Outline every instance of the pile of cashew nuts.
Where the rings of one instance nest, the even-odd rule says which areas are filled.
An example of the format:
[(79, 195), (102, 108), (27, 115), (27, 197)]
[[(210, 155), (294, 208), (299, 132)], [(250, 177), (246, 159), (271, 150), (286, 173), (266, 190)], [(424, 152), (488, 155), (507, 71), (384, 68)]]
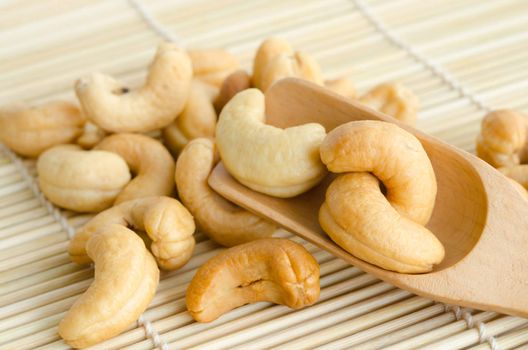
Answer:
[[(131, 87), (105, 74), (95, 73), (79, 78), (73, 86), (79, 102), (53, 101), (37, 106), (15, 104), (0, 108), (0, 141), (21, 156), (36, 159), (39, 186), (46, 198), (61, 209), (95, 214), (72, 238), (68, 250), (72, 261), (79, 264), (95, 264), (95, 281), (69, 310), (59, 326), (59, 334), (70, 345), (77, 348), (87, 347), (119, 334), (135, 321), (148, 306), (154, 296), (162, 270), (175, 270), (187, 263), (194, 251), (196, 228), (227, 249), (199, 268), (187, 290), (186, 301), (189, 312), (198, 322), (210, 322), (232, 309), (247, 303), (267, 301), (299, 309), (315, 303), (319, 296), (319, 265), (304, 247), (287, 239), (271, 237), (277, 229), (276, 225), (231, 203), (208, 187), (207, 178), (219, 159), (239, 182), (258, 192), (281, 198), (296, 196), (313, 188), (330, 172), (339, 174), (329, 187), (319, 213), (321, 226), (335, 242), (355, 256), (386, 269), (408, 273), (428, 272), (443, 259), (443, 246), (425, 226), (432, 213), (436, 194), (436, 181), (431, 164), (419, 141), (398, 126), (381, 122), (352, 122), (327, 133), (322, 125), (308, 124), (282, 129), (266, 124), (265, 91), (276, 81), (285, 77), (297, 77), (321, 85), (346, 98), (356, 99), (407, 124), (415, 124), (418, 107), (417, 96), (399, 83), (383, 83), (359, 98), (351, 81), (343, 78), (325, 80), (317, 61), (310, 55), (294, 50), (287, 41), (271, 37), (261, 44), (255, 55), (252, 74), (240, 69), (238, 59), (227, 51), (219, 49), (184, 50), (170, 43), (162, 43), (157, 49), (143, 86)], [(527, 132), (523, 129), (506, 141), (492, 141), (493, 132), (482, 137), (482, 148), (492, 160), (512, 162), (496, 164), (518, 166)], [(508, 168), (502, 171), (516, 174), (516, 168)]]

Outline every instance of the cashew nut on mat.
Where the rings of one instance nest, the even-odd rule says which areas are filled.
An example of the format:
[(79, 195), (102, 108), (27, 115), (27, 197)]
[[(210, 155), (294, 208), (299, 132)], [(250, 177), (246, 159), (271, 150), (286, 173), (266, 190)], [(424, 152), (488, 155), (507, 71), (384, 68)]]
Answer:
[(214, 138), (217, 117), (215, 109), (209, 95), (201, 83), (192, 82), (191, 87), (190, 94), (183, 112), (178, 117), (178, 118), (163, 130), (163, 137), (166, 144), (173, 154), (178, 155), (188, 142), (193, 139), (200, 137)]
[(191, 60), (185, 51), (172, 44), (164, 43), (159, 46), (155, 57), (150, 67), (148, 76), (144, 86), (136, 90), (131, 90), (111, 77), (98, 73), (91, 74), (78, 80), (75, 85), (75, 90), (81, 104), (84, 113), (89, 120), (106, 131), (113, 132), (149, 132), (169, 125), (183, 109), (188, 96), (192, 74)]
[(152, 300), (159, 282), (159, 271), (153, 258), (146, 248), (141, 238), (125, 227), (117, 225), (109, 225), (102, 228), (92, 235), (88, 240), (83, 242), (87, 261), (95, 263), (95, 274), (94, 281), (88, 289), (73, 305), (59, 324), (58, 332), (68, 345), (77, 348), (84, 348), (113, 337), (126, 330), (143, 312)]
[(195, 78), (209, 84), (220, 87), (226, 77), (239, 67), (240, 64), (238, 58), (226, 50), (220, 49), (190, 49), (188, 53), (192, 63), (193, 69), (193, 73)]
[(338, 78), (340, 79), (326, 80), (325, 79), (324, 86), (327, 88), (342, 96), (354, 99), (357, 97), (356, 89), (352, 83), (348, 79), (342, 78)]
[(419, 99), (412, 91), (403, 85), (398, 83), (385, 83), (377, 86), (361, 97), (359, 101), (364, 104), (372, 108), (395, 118), (408, 125), (415, 126), (419, 107)]
[(171, 195), (174, 187), (174, 180), (173, 180), (175, 165), (173, 158), (164, 146), (158, 141), (147, 136), (136, 134), (114, 134), (103, 139), (94, 149), (103, 150), (115, 153), (122, 157), (128, 165), (130, 169), (135, 176), (130, 182), (121, 192), (118, 196), (115, 202), (117, 204), (129, 200), (149, 196), (154, 196)]
[(223, 108), (238, 92), (242, 91), (251, 87), (251, 78), (249, 74), (243, 70), (237, 70), (228, 76), (224, 81), (221, 88), (218, 97), (214, 100), (214, 105), (217, 112), (220, 113)]
[(526, 157), (527, 125), (526, 117), (517, 111), (504, 109), (491, 112), (484, 117), (481, 124), (481, 130), (478, 136), (476, 146), (477, 155), (486, 162), (495, 167), (506, 167), (518, 165), (522, 162), (526, 161)]
[(275, 81), (288, 77), (296, 77), (308, 80), (323, 86), (323, 79), (321, 70), (316, 60), (307, 54), (299, 52), (293, 52), (292, 47), (285, 41), (274, 37), (263, 42), (259, 48), (254, 59), (253, 74), (253, 85), (261, 90), (265, 92)]
[[(327, 189), (325, 200), (319, 211), (319, 221), (324, 231), (341, 247), (357, 257), (385, 269), (406, 273), (417, 273), (430, 271), (434, 264), (440, 263), (444, 256), (444, 248), (440, 241), (424, 226), (428, 221), (433, 211), (437, 189), (436, 180), (430, 160), (418, 139), (406, 131), (393, 124), (376, 121), (357, 121), (342, 125), (331, 131), (321, 145), (321, 159), (332, 173), (347, 173), (337, 177)], [(380, 181), (387, 191), (385, 196), (380, 189)]]
[(227, 170), (241, 183), (256, 191), (278, 197), (293, 197), (308, 190), (317, 184), (326, 174), (326, 170), (319, 157), (319, 147), (326, 134), (323, 126), (313, 123), (282, 129), (265, 124), (265, 99), (263, 93), (257, 89), (247, 89), (237, 94), (222, 110), (216, 130), (216, 143), (222, 160)]
[(131, 177), (127, 164), (119, 155), (105, 151), (85, 151), (74, 145), (59, 145), (49, 149), (40, 155), (37, 162), (37, 170), (40, 189), (51, 202), (63, 208), (79, 212), (98, 212), (111, 206), (118, 195), (129, 182)]
[(180, 199), (188, 210), (192, 213), (199, 229), (216, 242), (225, 246), (233, 246), (253, 240), (270, 236), (277, 230), (275, 225), (231, 203), (212, 190), (206, 181), (216, 162), (214, 142), (208, 139), (200, 138), (189, 142), (177, 160), (176, 167), (175, 179)]
[(245, 304), (266, 301), (287, 306), (294, 309), (298, 309), (313, 304), (318, 300), (320, 291), (319, 278), (319, 266), (314, 258), (300, 245), (286, 239), (274, 238), (267, 238), (254, 241), (230, 248), (222, 252), (208, 261), (198, 269), (187, 290), (186, 297), (187, 309), (195, 320), (199, 322), (211, 322), (230, 310)]
[(0, 108), (0, 141), (15, 152), (23, 156), (32, 157), (36, 157), (47, 149), (56, 145), (69, 143), (75, 140), (82, 132), (85, 120), (77, 107), (70, 103), (66, 102), (54, 101), (38, 106), (32, 107), (22, 104), (14, 104)]
[(81, 264), (89, 263), (90, 259), (85, 248), (87, 240), (101, 229), (107, 226), (116, 224), (139, 231), (145, 232), (152, 241), (150, 248), (160, 267), (169, 270), (173, 270), (182, 266), (190, 259), (194, 249), (195, 243), (193, 235), (195, 228), (193, 217), (189, 212), (178, 200), (167, 197), (147, 197), (124, 202), (100, 213), (79, 229), (70, 243), (68, 251), (72, 261)]

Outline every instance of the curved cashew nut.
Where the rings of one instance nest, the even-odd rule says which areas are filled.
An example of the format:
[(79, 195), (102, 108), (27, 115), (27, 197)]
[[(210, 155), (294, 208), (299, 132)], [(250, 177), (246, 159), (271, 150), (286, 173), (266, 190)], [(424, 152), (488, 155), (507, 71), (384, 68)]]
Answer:
[(96, 125), (90, 122), (85, 122), (82, 135), (76, 140), (76, 143), (85, 149), (91, 149), (101, 141), (108, 134)]
[(271, 61), (281, 54), (292, 55), (294, 52), (291, 46), (287, 41), (277, 38), (272, 37), (262, 42), (257, 51), (254, 59), (253, 66), (253, 75), (252, 80), (253, 86), (257, 88), (261, 88), (263, 72), (267, 68)]
[(518, 183), (525, 188), (528, 189), (528, 164), (523, 164), (521, 165), (517, 165), (506, 167), (497, 168), (499, 171), (509, 178), (513, 180)]
[(82, 128), (85, 120), (77, 107), (69, 102), (48, 102), (43, 105), (35, 107), (30, 107), (23, 104), (19, 104), (7, 106), (0, 109), (0, 140), (8, 147), (18, 154), (29, 157), (36, 157), (47, 149), (56, 145), (70, 143), (82, 133)]
[(184, 149), (177, 161), (175, 179), (180, 199), (193, 215), (200, 230), (205, 233), (216, 242), (225, 246), (233, 246), (253, 240), (270, 236), (276, 231), (276, 226), (269, 222), (229, 202), (217, 194), (208, 186), (207, 181), (209, 175), (216, 162), (214, 144), (211, 140), (202, 138), (192, 140)]
[(297, 309), (310, 305), (316, 302), (319, 297), (320, 290), (319, 281), (319, 267), (315, 259), (300, 245), (286, 239), (274, 238), (268, 238), (254, 241), (227, 249), (211, 259), (199, 268), (187, 289), (186, 300), (187, 307), (193, 318), (199, 322), (211, 322), (228, 311), (245, 304), (263, 301), (267, 301)]
[[(322, 227), (336, 243), (355, 256), (386, 269), (402, 272), (413, 273), (431, 271), (432, 265), (441, 262), (444, 256), (444, 248), (438, 239), (423, 226), (427, 223), (433, 211), (437, 188), (434, 171), (426, 153), (419, 141), (414, 136), (393, 124), (375, 121), (358, 121), (342, 125), (331, 131), (321, 145), (321, 158), (330, 171), (338, 173), (349, 172), (353, 173), (339, 176), (327, 189), (326, 198), (319, 211), (319, 221)], [(382, 194), (378, 180), (382, 182), (386, 189), (386, 197)]]
[(95, 262), (95, 276), (94, 281), (88, 289), (73, 305), (59, 324), (59, 334), (68, 344), (76, 348), (84, 348), (115, 336), (122, 332), (141, 315), (153, 298), (159, 281), (159, 271), (152, 256), (146, 249), (142, 239), (126, 228), (116, 225), (111, 225), (104, 228), (92, 236), (86, 243), (86, 250), (89, 260)]
[(527, 137), (527, 122), (525, 117), (520, 113), (513, 110), (497, 110), (486, 115), (482, 121), (480, 134), (477, 139), (476, 151), (478, 156), (494, 167), (505, 167), (517, 165), (523, 161), (525, 157)]
[(194, 76), (197, 79), (209, 84), (220, 87), (226, 77), (239, 67), (240, 64), (238, 59), (234, 55), (227, 51), (222, 49), (196, 49), (188, 51), (188, 53), (192, 63)]
[(99, 73), (92, 74), (78, 80), (75, 85), (75, 90), (87, 118), (106, 131), (117, 132), (147, 132), (162, 128), (171, 123), (182, 110), (186, 102), (192, 75), (192, 67), (190, 59), (186, 53), (172, 44), (165, 43), (160, 45), (150, 68), (148, 77), (145, 85), (139, 89), (131, 91), (113, 78)]
[(224, 81), (220, 90), (218, 97), (215, 99), (214, 104), (216, 110), (219, 114), (223, 108), (237, 93), (247, 89), (251, 87), (251, 78), (247, 72), (243, 70), (237, 70), (228, 76)]
[(59, 145), (47, 150), (38, 158), (37, 167), (39, 185), (42, 191), (49, 200), (60, 207), (80, 212), (95, 212), (103, 210), (111, 206), (122, 189), (129, 183), (131, 176), (126, 162), (119, 156), (113, 153), (105, 151), (85, 151), (74, 145)]
[(180, 116), (172, 123), (163, 130), (163, 137), (169, 149), (175, 154), (179, 154), (188, 142), (193, 139), (200, 137), (204, 137), (213, 138), (215, 132), (217, 116), (209, 95), (202, 85), (193, 82), (186, 105)]
[(355, 99), (357, 96), (356, 88), (354, 86), (348, 79), (342, 78), (331, 80), (326, 80), (324, 84), (326, 88), (330, 89), (336, 93), (349, 98)]
[(223, 109), (216, 129), (216, 141), (221, 158), (227, 170), (240, 182), (256, 191), (278, 197), (292, 197), (304, 192), (316, 185), (326, 174), (326, 170), (319, 157), (319, 147), (325, 136), (325, 130), (321, 125), (313, 123), (282, 129), (269, 125), (264, 124), (265, 118), (265, 106), (264, 95), (257, 89), (248, 89), (236, 95)]
[(181, 267), (191, 258), (195, 244), (193, 234), (195, 230), (195, 226), (192, 215), (188, 211), (180, 202), (175, 199), (167, 197), (146, 197), (121, 203), (98, 214), (82, 227), (75, 235), (70, 244), (68, 252), (72, 261), (81, 264), (85, 264), (90, 262), (86, 249), (86, 242), (99, 230), (106, 226), (115, 224), (146, 232), (152, 242), (150, 248), (161, 268), (171, 270)]
[(360, 102), (372, 108), (395, 118), (408, 125), (415, 125), (419, 106), (419, 99), (412, 91), (403, 85), (398, 83), (385, 83), (375, 87), (360, 98)]
[(146, 136), (137, 134), (114, 134), (103, 139), (95, 148), (97, 150), (103, 150), (115, 153), (122, 157), (128, 165), (131, 171), (136, 175), (118, 196), (115, 202), (117, 204), (125, 201), (142, 197), (160, 195), (170, 195), (174, 187), (173, 177), (175, 166), (173, 158), (164, 146), (158, 141)]

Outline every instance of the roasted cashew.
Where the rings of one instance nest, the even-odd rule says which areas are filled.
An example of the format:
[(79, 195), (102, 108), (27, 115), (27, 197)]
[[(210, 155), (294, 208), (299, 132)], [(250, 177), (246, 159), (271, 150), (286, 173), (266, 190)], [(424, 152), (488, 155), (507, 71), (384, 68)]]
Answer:
[(243, 70), (237, 70), (228, 76), (224, 81), (220, 90), (218, 97), (215, 99), (214, 104), (217, 113), (220, 113), (223, 108), (238, 92), (242, 91), (251, 87), (251, 78), (247, 72)]
[(163, 130), (163, 137), (166, 144), (173, 154), (178, 155), (188, 142), (193, 139), (200, 137), (204, 137), (213, 138), (215, 132), (217, 116), (208, 92), (204, 89), (203, 85), (193, 82), (185, 108), (179, 117)]
[(82, 227), (75, 235), (70, 244), (68, 252), (72, 261), (81, 264), (90, 263), (85, 246), (91, 236), (106, 226), (116, 224), (136, 230), (146, 232), (152, 242), (150, 248), (158, 263), (161, 268), (171, 270), (179, 268), (191, 258), (195, 244), (193, 234), (195, 230), (195, 226), (192, 215), (177, 199), (166, 197), (146, 197), (121, 203), (98, 214)]
[(186, 297), (186, 302), (188, 310), (194, 319), (199, 322), (211, 322), (230, 310), (245, 304), (266, 301), (287, 306), (294, 309), (298, 309), (315, 303), (319, 297), (320, 290), (319, 281), (319, 266), (314, 258), (300, 245), (286, 239), (274, 238), (268, 238), (254, 241), (230, 248), (222, 252), (208, 261), (198, 269), (187, 290)]
[(192, 50), (189, 50), (188, 54), (192, 62), (194, 77), (202, 81), (215, 86), (220, 87), (226, 77), (239, 67), (240, 64), (238, 59), (234, 55), (223, 49), (196, 49)]
[(149, 196), (153, 196), (168, 195), (172, 194), (174, 186), (173, 178), (175, 166), (173, 158), (164, 146), (158, 141), (146, 136), (137, 134), (117, 134), (106, 137), (94, 149), (113, 152), (119, 155), (125, 160), (133, 174), (136, 175), (118, 196), (115, 202), (117, 204), (129, 200)]
[(63, 208), (81, 212), (98, 212), (111, 206), (118, 195), (129, 182), (131, 177), (127, 164), (121, 157), (113, 153), (105, 151), (84, 151), (80, 147), (72, 145), (60, 145), (50, 148), (39, 156), (37, 163), (38, 180), (40, 188), (46, 197), (53, 203)]
[(58, 331), (61, 337), (71, 346), (77, 348), (84, 348), (115, 336), (123, 331), (138, 318), (152, 300), (159, 282), (159, 271), (151, 254), (147, 251), (143, 242), (139, 237), (126, 228), (118, 225), (110, 225), (103, 228), (93, 235), (86, 243), (87, 259), (95, 263), (95, 274), (94, 281), (88, 289), (73, 305), (59, 324)]
[(86, 122), (84, 125), (82, 134), (76, 141), (77, 144), (86, 149), (91, 149), (103, 139), (108, 134), (96, 125), (90, 122)]
[(191, 61), (186, 53), (173, 44), (165, 43), (160, 45), (150, 68), (148, 77), (144, 86), (136, 90), (131, 91), (113, 78), (99, 73), (95, 73), (78, 80), (75, 85), (75, 90), (87, 118), (106, 131), (115, 132), (147, 132), (162, 128), (171, 123), (182, 110), (187, 99), (192, 75), (192, 68)]
[(323, 82), (322, 73), (318, 64), (310, 55), (299, 52), (293, 52), (292, 47), (285, 41), (274, 37), (263, 42), (260, 46), (255, 57), (253, 69), (253, 86), (265, 92), (275, 81), (288, 77), (296, 77), (306, 79), (322, 86)]
[(477, 139), (476, 150), (478, 156), (494, 167), (507, 167), (517, 165), (524, 161), (526, 149), (525, 145), (527, 141), (527, 124), (526, 117), (520, 113), (513, 110), (497, 110), (486, 115), (482, 121), (480, 134)]
[(330, 89), (336, 93), (349, 98), (355, 99), (357, 96), (356, 88), (354, 86), (348, 79), (342, 78), (331, 80), (326, 80), (324, 84), (326, 88)]
[(216, 129), (216, 142), (222, 160), (227, 170), (240, 182), (256, 191), (278, 197), (292, 197), (304, 192), (316, 185), (326, 175), (326, 170), (319, 157), (319, 147), (326, 133), (323, 126), (313, 123), (282, 129), (269, 125), (264, 124), (265, 118), (265, 102), (263, 93), (256, 89), (248, 89), (237, 94), (223, 109)]
[(377, 86), (361, 97), (359, 101), (364, 104), (372, 108), (395, 118), (408, 125), (415, 125), (419, 106), (419, 99), (412, 91), (403, 85), (398, 83), (385, 83)]
[(15, 152), (21, 155), (29, 157), (36, 157), (47, 149), (56, 145), (70, 143), (82, 133), (82, 128), (85, 120), (77, 107), (69, 102), (56, 102), (47, 103), (36, 107), (31, 107), (21, 104), (7, 106), (0, 109), (0, 141)]
[[(385, 269), (408, 273), (426, 272), (431, 270), (433, 265), (441, 262), (444, 256), (444, 248), (440, 242), (424, 225), (428, 222), (434, 207), (437, 188), (434, 171), (427, 155), (421, 144), (414, 136), (393, 124), (376, 121), (358, 121), (342, 125), (331, 131), (321, 145), (321, 158), (330, 171), (338, 173), (353, 172), (337, 177), (327, 189), (325, 201), (319, 211), (319, 221), (322, 227), (335, 242), (355, 256)], [(382, 182), (386, 190), (385, 197), (381, 191), (378, 179)]]
[(212, 190), (206, 181), (216, 162), (214, 144), (210, 139), (199, 138), (191, 141), (184, 149), (177, 161), (175, 179), (180, 199), (186, 207), (193, 215), (200, 230), (216, 242), (225, 246), (233, 246), (253, 240), (270, 236), (277, 230), (275, 225), (227, 201)]

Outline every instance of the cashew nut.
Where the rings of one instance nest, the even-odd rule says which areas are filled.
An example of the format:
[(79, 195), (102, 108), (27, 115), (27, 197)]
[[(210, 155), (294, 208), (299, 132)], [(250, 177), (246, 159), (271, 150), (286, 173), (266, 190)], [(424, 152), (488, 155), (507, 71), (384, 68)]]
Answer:
[(66, 102), (60, 102), (56, 101), (47, 103), (37, 107), (30, 107), (23, 104), (19, 104), (7, 106), (0, 109), (0, 141), (15, 152), (21, 155), (29, 157), (36, 157), (44, 151), (49, 148), (59, 144), (70, 143), (82, 133), (82, 128), (85, 121), (78, 108), (73, 104)]
[(163, 137), (168, 147), (175, 155), (179, 154), (188, 142), (193, 139), (200, 137), (204, 137), (213, 138), (215, 132), (217, 116), (209, 95), (202, 85), (193, 82), (185, 108), (178, 118), (163, 130)]
[(330, 89), (336, 93), (349, 98), (355, 99), (357, 96), (356, 88), (354, 86), (348, 79), (342, 78), (331, 80), (326, 80), (324, 84), (326, 88)]
[(228, 76), (224, 81), (221, 88), (218, 97), (214, 100), (214, 105), (217, 112), (220, 113), (223, 108), (238, 92), (242, 91), (251, 87), (251, 78), (247, 72), (243, 70), (237, 70)]
[(172, 193), (174, 186), (173, 180), (175, 165), (173, 158), (164, 146), (158, 141), (146, 136), (137, 134), (115, 134), (107, 137), (94, 148), (98, 150), (103, 150), (115, 153), (122, 157), (128, 165), (132, 173), (136, 175), (118, 196), (115, 202), (117, 204), (125, 201), (142, 197), (151, 196), (169, 195)]
[(75, 235), (70, 244), (68, 252), (72, 261), (81, 264), (85, 264), (90, 262), (86, 249), (86, 243), (99, 229), (115, 224), (135, 230), (146, 232), (152, 242), (150, 248), (158, 263), (161, 268), (171, 270), (181, 267), (191, 258), (195, 244), (193, 234), (195, 230), (195, 226), (192, 215), (188, 211), (180, 202), (175, 199), (167, 197), (146, 197), (121, 203), (98, 214), (82, 227)]
[(403, 85), (398, 83), (385, 83), (375, 87), (360, 98), (360, 102), (372, 108), (395, 118), (408, 125), (415, 125), (419, 106), (419, 99), (412, 91)]
[(78, 80), (75, 85), (75, 90), (87, 118), (106, 131), (115, 132), (148, 132), (167, 126), (181, 113), (187, 99), (192, 75), (192, 68), (191, 61), (186, 53), (172, 44), (166, 43), (160, 45), (150, 68), (148, 77), (145, 85), (135, 91), (131, 91), (113, 78), (99, 73), (95, 73)]
[[(355, 256), (385, 269), (408, 273), (426, 272), (431, 270), (433, 265), (441, 262), (444, 256), (444, 248), (436, 236), (423, 226), (428, 222), (434, 207), (437, 188), (434, 171), (427, 155), (419, 141), (411, 134), (393, 124), (376, 121), (359, 121), (341, 125), (329, 133), (321, 145), (321, 158), (330, 171), (338, 173), (353, 172), (338, 176), (327, 189), (325, 201), (319, 210), (319, 221), (322, 227), (335, 242)], [(386, 196), (382, 193), (378, 179), (382, 182), (386, 190)]]
[(199, 322), (211, 322), (223, 314), (235, 308), (245, 304), (266, 301), (284, 305), (294, 309), (298, 309), (315, 303), (319, 297), (320, 290), (319, 281), (319, 267), (315, 259), (300, 245), (286, 239), (274, 238), (268, 238), (254, 241), (227, 249), (208, 261), (198, 269), (187, 290), (186, 297), (186, 302), (188, 310), (194, 319)]
[(263, 42), (257, 51), (254, 62), (253, 73), (253, 85), (265, 92), (274, 82), (286, 77), (297, 77), (309, 80), (320, 85), (323, 85), (323, 80), (322, 73), (318, 64), (310, 55), (299, 52), (293, 52), (292, 47), (285, 41), (274, 37)]
[(193, 215), (200, 230), (216, 242), (225, 246), (233, 246), (253, 240), (271, 236), (276, 229), (275, 225), (229, 202), (217, 194), (208, 186), (207, 179), (216, 162), (214, 144), (210, 139), (199, 138), (191, 141), (184, 149), (177, 161), (175, 179), (180, 199), (186, 207)]
[(526, 118), (520, 113), (513, 110), (497, 110), (486, 115), (482, 121), (480, 134), (477, 139), (476, 150), (478, 156), (494, 167), (507, 167), (517, 165), (526, 159), (526, 149), (525, 145), (527, 141), (527, 125)]
[(147, 251), (143, 242), (139, 237), (125, 227), (114, 225), (103, 227), (86, 242), (87, 259), (95, 263), (95, 276), (94, 281), (88, 289), (73, 305), (59, 324), (59, 335), (71, 346), (77, 348), (84, 348), (115, 336), (123, 331), (138, 318), (152, 300), (159, 282), (159, 271), (151, 254)]
[(269, 125), (264, 124), (265, 118), (265, 101), (263, 93), (257, 89), (247, 89), (237, 94), (223, 109), (217, 126), (216, 135), (217, 146), (222, 160), (227, 170), (240, 182), (256, 191), (278, 197), (292, 197), (304, 192), (317, 184), (326, 175), (326, 170), (319, 157), (319, 147), (326, 134), (323, 126), (313, 123), (282, 129)]
[(515, 165), (507, 167), (502, 167), (498, 169), (501, 173), (515, 181), (521, 185), (526, 189), (528, 189), (528, 164), (522, 164), (520, 165)]
[(91, 149), (103, 139), (108, 134), (96, 125), (90, 122), (86, 122), (84, 125), (83, 132), (82, 134), (76, 141), (77, 144), (86, 149)]
[(202, 81), (215, 86), (220, 87), (226, 77), (239, 67), (239, 60), (233, 55), (227, 51), (222, 49), (196, 49), (192, 50), (189, 50), (189, 56), (192, 62), (194, 77)]
[(37, 167), (39, 186), (46, 197), (53, 203), (64, 208), (80, 212), (95, 212), (103, 210), (111, 206), (122, 189), (129, 183), (131, 176), (126, 162), (119, 156), (113, 153), (105, 151), (85, 151), (74, 145), (60, 145), (49, 149), (39, 156), (37, 163)]

